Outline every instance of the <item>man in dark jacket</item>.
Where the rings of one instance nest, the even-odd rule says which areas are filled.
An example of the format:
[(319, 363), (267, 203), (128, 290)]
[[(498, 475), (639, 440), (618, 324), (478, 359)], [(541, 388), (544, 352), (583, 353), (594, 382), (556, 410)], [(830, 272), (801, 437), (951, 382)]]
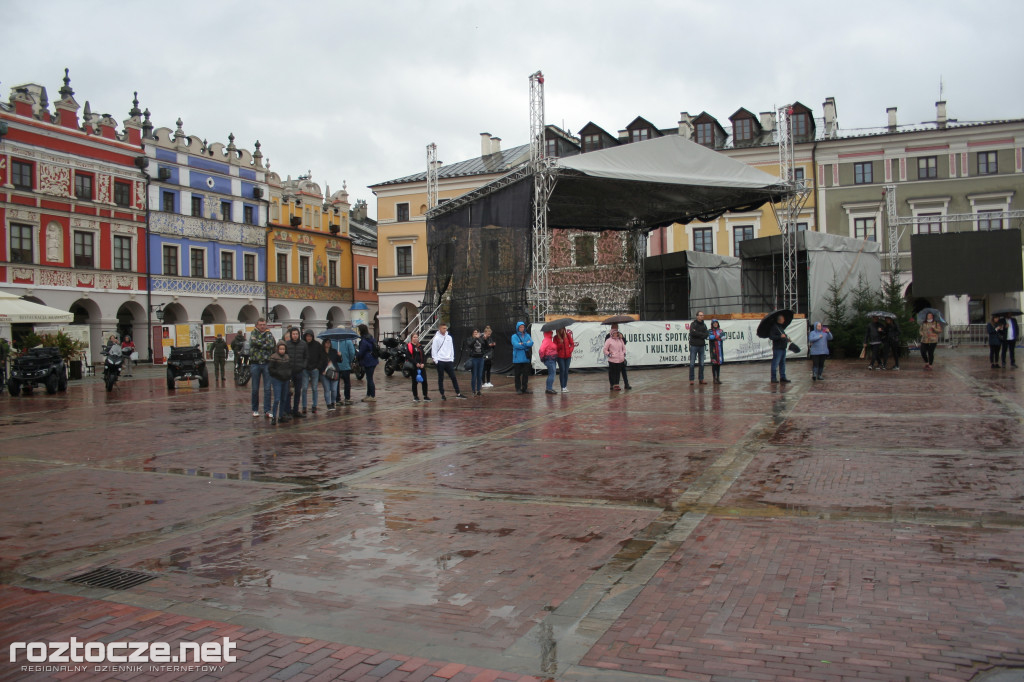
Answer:
[(886, 331), (884, 325), (880, 319), (876, 317), (872, 317), (869, 321), (866, 332), (864, 342), (867, 353), (870, 358), (868, 369), (872, 370), (876, 369), (883, 370), (887, 369), (885, 359), (883, 356), (883, 343), (886, 336)]
[(307, 343), (301, 339), (299, 329), (295, 327), (290, 327), (284, 340), (287, 348), (287, 353), (291, 361), (291, 383), (293, 392), (291, 413), (293, 417), (302, 417), (306, 415), (299, 412), (300, 397), (302, 393), (304, 376), (307, 362), (308, 348)]
[(786, 377), (786, 354), (790, 341), (789, 336), (785, 333), (786, 323), (786, 317), (779, 314), (769, 333), (772, 346), (771, 383), (791, 383)]
[[(316, 341), (312, 330), (305, 330), (303, 337), (307, 345), (307, 357), (306, 368), (304, 372), (302, 398), (302, 414), (306, 414), (306, 395), (307, 387), (312, 387), (312, 412), (317, 413), (320, 376), (327, 366), (328, 358), (322, 344)], [(330, 403), (333, 398), (325, 395), (326, 400)]]
[(234, 368), (237, 373), (239, 366), (243, 364), (243, 353), (246, 341), (244, 331), (240, 331), (236, 333), (230, 345), (230, 347), (234, 355)]
[(218, 334), (211, 346), (211, 351), (214, 367), (215, 380), (225, 381), (225, 365), (228, 349), (227, 343), (224, 339), (222, 334)]
[(1002, 319), (1005, 326), (1005, 334), (1001, 341), (1001, 363), (1003, 368), (1006, 368), (1007, 354), (1009, 354), (1011, 368), (1016, 368), (1015, 355), (1015, 347), (1020, 338), (1020, 328), (1014, 316), (1007, 315)]
[(695, 361), (699, 361), (699, 384), (705, 384), (704, 375), (704, 357), (706, 345), (706, 341), (708, 337), (708, 329), (704, 321), (704, 315), (703, 311), (698, 311), (695, 320), (690, 323), (689, 330), (690, 359), (689, 368), (689, 381), (691, 385), (694, 383), (694, 367)]

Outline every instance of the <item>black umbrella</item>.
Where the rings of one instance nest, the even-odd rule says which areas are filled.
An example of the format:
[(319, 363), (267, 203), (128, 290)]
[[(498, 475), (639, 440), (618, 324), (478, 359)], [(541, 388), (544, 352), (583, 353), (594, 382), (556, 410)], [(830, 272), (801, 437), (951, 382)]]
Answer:
[(322, 339), (341, 340), (347, 339), (352, 340), (359, 338), (359, 334), (353, 330), (335, 327), (321, 332), (318, 337)]
[(605, 319), (600, 323), (605, 325), (618, 324), (629, 323), (638, 321), (636, 319), (628, 315), (615, 315)]
[(991, 314), (998, 316), (1002, 316), (1017, 317), (1023, 314), (1021, 310), (1016, 308), (1008, 308), (995, 311)]
[(866, 316), (870, 318), (871, 317), (875, 317), (897, 319), (897, 316), (891, 312), (885, 311), (876, 310), (876, 311), (867, 312)]
[(943, 324), (947, 324), (939, 310), (934, 308), (925, 308), (917, 313), (916, 318), (919, 324), (923, 323), (930, 312), (933, 315), (935, 320)]
[(783, 328), (787, 327), (792, 322), (794, 315), (794, 311), (787, 309), (780, 309), (770, 313), (763, 318), (757, 327), (756, 334), (759, 338), (769, 338), (769, 336), (772, 326), (776, 324), (777, 320), (780, 315), (784, 317)]
[(541, 332), (556, 331), (568, 327), (576, 322), (573, 318), (560, 318), (547, 322), (541, 326)]

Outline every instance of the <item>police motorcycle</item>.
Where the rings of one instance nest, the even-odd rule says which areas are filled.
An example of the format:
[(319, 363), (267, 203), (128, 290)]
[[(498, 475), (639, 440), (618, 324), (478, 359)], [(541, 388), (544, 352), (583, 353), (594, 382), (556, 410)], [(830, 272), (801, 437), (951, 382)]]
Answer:
[(124, 357), (120, 346), (115, 344), (102, 353), (106, 356), (104, 363), (103, 372), (104, 383), (107, 392), (110, 392), (119, 379), (124, 363)]

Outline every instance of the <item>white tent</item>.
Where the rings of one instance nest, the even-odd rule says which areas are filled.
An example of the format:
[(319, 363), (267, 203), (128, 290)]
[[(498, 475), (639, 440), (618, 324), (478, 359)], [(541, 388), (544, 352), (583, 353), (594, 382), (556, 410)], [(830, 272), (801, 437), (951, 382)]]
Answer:
[(72, 313), (21, 299), (16, 295), (0, 291), (0, 324), (8, 325), (26, 323), (32, 324), (37, 323), (71, 323), (75, 317)]

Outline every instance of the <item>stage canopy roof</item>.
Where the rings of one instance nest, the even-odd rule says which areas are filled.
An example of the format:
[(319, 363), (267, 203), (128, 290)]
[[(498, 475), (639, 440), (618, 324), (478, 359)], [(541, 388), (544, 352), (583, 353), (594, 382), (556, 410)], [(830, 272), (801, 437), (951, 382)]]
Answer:
[[(662, 137), (558, 159), (554, 163), (556, 182), (548, 203), (548, 227), (598, 230), (652, 228), (695, 220), (709, 221), (728, 211), (748, 211), (785, 196), (791, 191), (775, 177), (677, 135)], [(509, 184), (517, 172), (523, 180), (531, 176), (527, 169), (520, 170), (449, 202), (430, 212), (430, 218), (442, 215)]]

